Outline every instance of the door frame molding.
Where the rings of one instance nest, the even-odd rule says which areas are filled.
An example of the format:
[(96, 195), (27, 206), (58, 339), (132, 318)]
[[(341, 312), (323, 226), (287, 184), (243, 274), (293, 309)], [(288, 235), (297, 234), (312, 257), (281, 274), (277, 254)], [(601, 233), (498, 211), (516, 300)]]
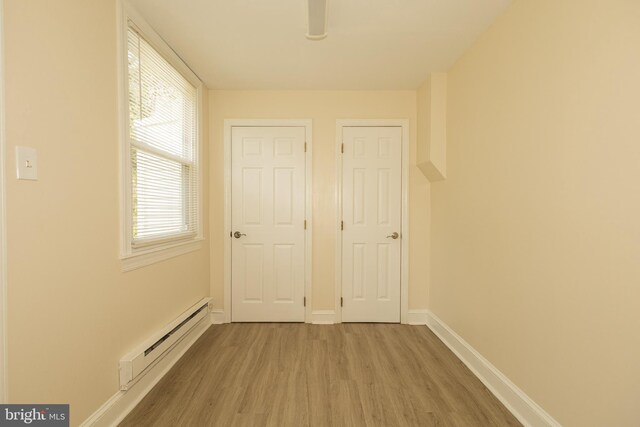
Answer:
[(341, 147), (343, 142), (342, 137), (344, 127), (398, 127), (402, 129), (401, 146), (402, 157), (401, 174), (402, 209), (401, 216), (401, 234), (402, 238), (401, 247), (401, 273), (400, 294), (401, 300), (400, 323), (407, 324), (408, 302), (409, 256), (409, 184), (408, 180), (409, 174), (409, 147), (410, 143), (409, 132), (409, 119), (338, 119), (336, 123), (336, 158), (337, 162), (336, 177), (336, 214), (337, 218), (336, 227), (335, 291), (336, 323), (342, 323), (342, 308), (340, 302), (342, 294), (342, 232), (341, 228), (342, 214), (342, 191), (343, 179), (342, 172), (343, 164)]
[(231, 291), (231, 239), (229, 236), (231, 231), (231, 157), (232, 127), (305, 127), (305, 141), (307, 145), (305, 156), (305, 216), (307, 223), (305, 234), (305, 291), (306, 302), (304, 323), (311, 323), (312, 291), (312, 232), (313, 228), (312, 209), (312, 123), (312, 119), (224, 119), (224, 126), (224, 213), (224, 237), (226, 241), (224, 245), (224, 315), (225, 323), (230, 323), (232, 318)]

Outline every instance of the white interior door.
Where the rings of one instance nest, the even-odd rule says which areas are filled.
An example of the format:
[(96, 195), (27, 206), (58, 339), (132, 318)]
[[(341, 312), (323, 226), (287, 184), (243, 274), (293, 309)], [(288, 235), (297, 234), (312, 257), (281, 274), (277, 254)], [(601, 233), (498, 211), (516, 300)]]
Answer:
[(342, 243), (342, 321), (347, 322), (400, 322), (401, 298), (401, 215), (402, 185), (401, 181), (402, 153), (402, 129), (398, 127), (343, 127), (342, 211), (343, 220)]
[(232, 127), (232, 134), (232, 268), (232, 321), (263, 322), (304, 322), (305, 231), (305, 127)]

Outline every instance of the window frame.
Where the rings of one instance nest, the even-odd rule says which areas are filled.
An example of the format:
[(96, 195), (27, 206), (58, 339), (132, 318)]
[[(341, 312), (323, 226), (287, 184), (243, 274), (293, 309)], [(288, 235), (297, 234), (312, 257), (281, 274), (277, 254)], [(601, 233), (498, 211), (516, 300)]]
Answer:
[[(120, 5), (118, 28), (118, 107), (120, 143), (120, 207), (121, 219), (120, 223), (121, 233), (120, 256), (122, 271), (129, 271), (187, 253), (201, 249), (203, 239), (203, 169), (202, 165), (203, 143), (203, 83), (197, 76), (131, 5), (123, 1)], [(144, 40), (149, 44), (196, 89), (196, 163), (198, 188), (196, 194), (198, 204), (195, 234), (170, 236), (141, 244), (134, 244), (132, 223), (133, 222), (131, 153), (129, 106), (128, 41), (129, 21)]]

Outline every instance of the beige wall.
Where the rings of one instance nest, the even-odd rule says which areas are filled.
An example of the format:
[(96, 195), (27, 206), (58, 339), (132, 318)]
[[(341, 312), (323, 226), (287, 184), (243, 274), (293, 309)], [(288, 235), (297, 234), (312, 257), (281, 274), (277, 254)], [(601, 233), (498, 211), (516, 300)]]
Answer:
[(446, 178), (446, 136), (447, 76), (445, 72), (430, 73), (427, 79), (417, 90), (418, 137), (417, 142), (417, 166), (431, 182), (439, 181)]
[(224, 295), (223, 284), (224, 201), (223, 170), (223, 119), (237, 118), (313, 118), (313, 291), (313, 309), (334, 309), (336, 200), (335, 190), (336, 160), (336, 119), (379, 118), (406, 118), (410, 120), (410, 251), (409, 308), (425, 308), (427, 304), (427, 272), (424, 261), (426, 244), (426, 225), (423, 219), (427, 215), (426, 180), (415, 166), (416, 160), (416, 91), (217, 91), (210, 91), (211, 155), (210, 159), (211, 167), (210, 195), (211, 201), (211, 290), (215, 305), (222, 308)]
[[(119, 140), (117, 131), (116, 64), (116, 8), (114, 0), (87, 1), (83, 0), (6, 0), (5, 4), (7, 185), (9, 398), (12, 403), (71, 403), (72, 425), (78, 425), (118, 390), (118, 361), (124, 354), (209, 292), (208, 241), (202, 250), (128, 273), (121, 273), (119, 257)], [(38, 149), (39, 182), (17, 181), (14, 177), (14, 148), (18, 144)]]
[(640, 2), (633, 0), (517, 0), (449, 72), (447, 180), (432, 185), (432, 275), (429, 307), (562, 424), (568, 426), (640, 426), (640, 340), (640, 67)]

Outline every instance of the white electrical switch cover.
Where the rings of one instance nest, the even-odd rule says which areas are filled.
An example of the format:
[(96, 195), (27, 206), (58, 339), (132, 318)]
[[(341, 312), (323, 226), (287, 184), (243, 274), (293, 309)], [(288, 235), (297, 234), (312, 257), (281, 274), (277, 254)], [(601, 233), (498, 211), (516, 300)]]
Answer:
[(17, 179), (21, 180), (37, 180), (37, 153), (36, 149), (28, 147), (23, 147), (17, 146), (16, 151)]

